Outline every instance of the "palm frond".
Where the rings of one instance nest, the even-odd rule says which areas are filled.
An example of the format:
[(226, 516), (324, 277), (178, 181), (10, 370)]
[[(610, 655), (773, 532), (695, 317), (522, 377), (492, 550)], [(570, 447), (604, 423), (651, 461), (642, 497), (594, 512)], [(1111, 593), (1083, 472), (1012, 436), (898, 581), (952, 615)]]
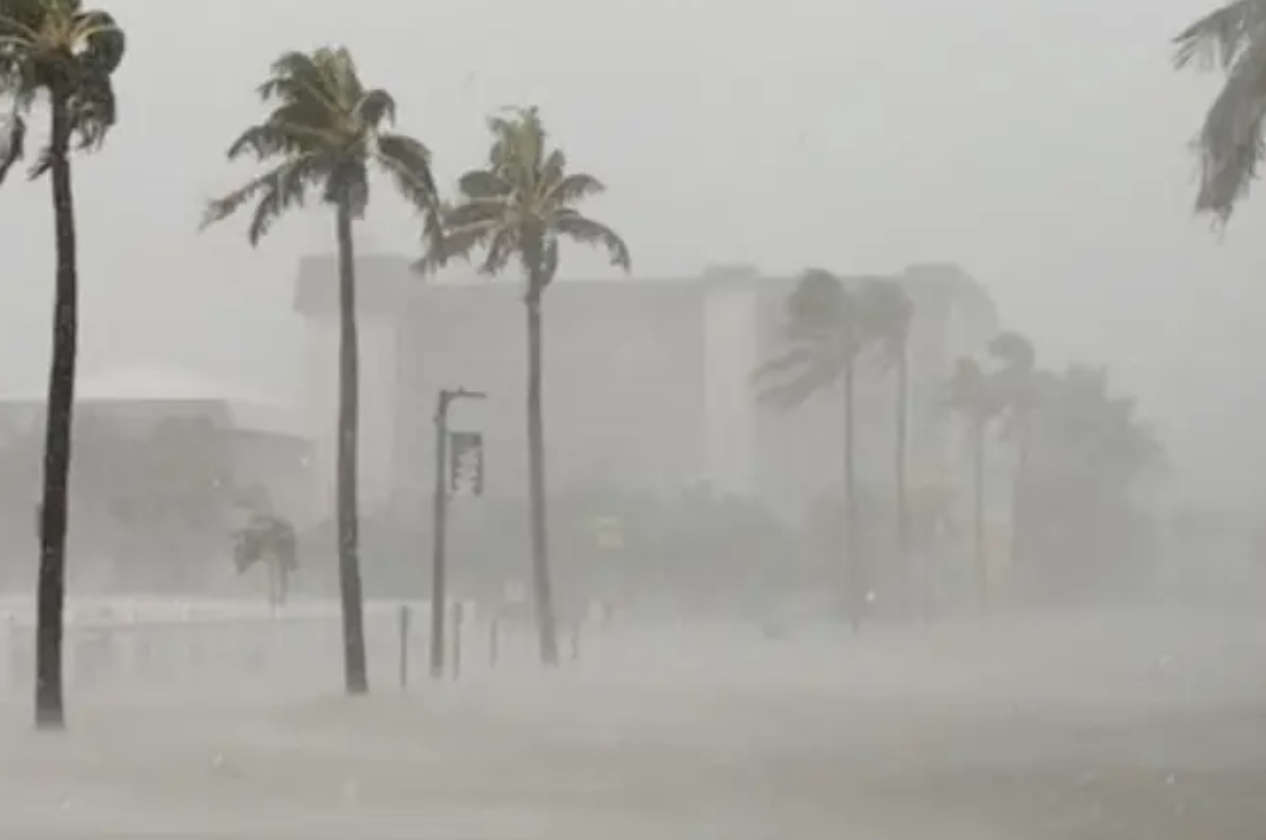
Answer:
[(386, 171), (397, 190), (423, 218), (424, 233), (428, 241), (437, 242), (443, 239), (443, 231), (439, 194), (433, 178), (429, 151), (424, 144), (414, 138), (398, 134), (381, 134), (377, 139), (376, 163)]
[(277, 111), (266, 122), (247, 128), (229, 147), (227, 157), (231, 162), (249, 153), (259, 162), (275, 156), (302, 154), (330, 148), (338, 142), (337, 135), (322, 129), (287, 120)]
[(513, 186), (497, 172), (486, 170), (473, 170), (465, 173), (459, 178), (458, 188), (462, 195), (469, 199), (503, 199), (509, 196), (513, 190)]
[(1255, 39), (1260, 40), (1266, 32), (1266, 5), (1259, 0), (1234, 0), (1221, 8), (1204, 16), (1186, 28), (1174, 38), (1175, 50), (1174, 62), (1180, 69), (1196, 62), (1208, 67), (1219, 66), (1229, 71)]
[(290, 571), (298, 569), (297, 535), (294, 526), (284, 517), (271, 514), (255, 513), (250, 518), (246, 525), (234, 534), (234, 550), (235, 564), (240, 574), (260, 562), (269, 559), (281, 568)]
[[(523, 251), (519, 244), (519, 232), (517, 228), (503, 226), (496, 229), (485, 241), (485, 256), (479, 270), (484, 276), (495, 276), (505, 269), (516, 255), (521, 255)], [(552, 248), (553, 262), (556, 269), (556, 248)], [(547, 276), (553, 277), (552, 272), (547, 266)], [(551, 259), (547, 256), (547, 264)]]
[(423, 274), (431, 274), (453, 261), (469, 262), (474, 252), (485, 246), (496, 234), (500, 228), (495, 219), (491, 219), (463, 225), (445, 224), (441, 241), (427, 243), (422, 257), (414, 263), (413, 270)]
[(602, 194), (605, 190), (605, 185), (597, 178), (586, 173), (573, 173), (564, 176), (547, 189), (546, 195), (542, 197), (542, 203), (554, 207), (573, 207), (587, 198)]
[(494, 223), (499, 224), (507, 224), (513, 221), (513, 206), (502, 198), (488, 198), (486, 199), (469, 199), (447, 210), (444, 217), (446, 225), (459, 228), (474, 224)]
[(1209, 111), (1194, 145), (1200, 164), (1200, 176), (1195, 208), (1197, 212), (1211, 214), (1220, 224), (1228, 221), (1238, 203), (1248, 195), (1258, 174), (1261, 159), (1266, 150), (1262, 125), (1266, 115), (1266, 32), (1264, 37), (1238, 61)]
[(0, 126), (0, 184), (2, 184), (13, 166), (24, 158), (25, 152), (26, 125), (25, 121), (20, 114), (14, 113), (8, 116), (4, 124)]
[(623, 239), (610, 227), (572, 211), (555, 213), (551, 226), (556, 236), (565, 236), (579, 243), (604, 249), (607, 253), (611, 265), (627, 271), (631, 270), (631, 253)]
[(991, 340), (988, 346), (989, 353), (1008, 367), (1020, 371), (1031, 371), (1036, 363), (1036, 352), (1032, 342), (1017, 332), (1005, 331), (1000, 333)]
[(352, 117), (363, 125), (376, 129), (385, 125), (394, 125), (396, 118), (396, 104), (394, 98), (384, 89), (373, 89), (364, 93), (356, 102), (352, 110)]
[(317, 105), (323, 110), (334, 112), (339, 110), (337, 100), (328, 87), (328, 81), (318, 63), (320, 51), (309, 54), (301, 51), (287, 51), (277, 58), (270, 68), (270, 75), (256, 90), (263, 101), (277, 100), (289, 103), (300, 103), (309, 102)]
[(753, 378), (757, 388), (757, 398), (763, 403), (783, 409), (792, 409), (802, 404), (812, 395), (833, 386), (843, 372), (843, 367), (809, 347), (795, 347), (781, 355), (773, 357), (755, 371)]
[(113, 17), (104, 11), (92, 10), (76, 14), (72, 25), (73, 37), (82, 47), (76, 51), (76, 57), (81, 69), (89, 76), (108, 77), (118, 69), (126, 52), (126, 36)]
[(871, 349), (877, 352), (879, 362), (886, 366), (894, 366), (905, 353), (915, 314), (915, 305), (899, 282), (888, 278), (866, 279), (852, 298), (858, 311), (855, 319), (863, 336), (859, 343), (862, 350)]
[(320, 160), (313, 156), (302, 156), (287, 160), (237, 190), (208, 204), (201, 227), (205, 228), (229, 217), (243, 205), (258, 198), (258, 202), (248, 234), (252, 246), (256, 245), (268, 231), (274, 221), (288, 209), (305, 203), (307, 188), (321, 179), (324, 174)]

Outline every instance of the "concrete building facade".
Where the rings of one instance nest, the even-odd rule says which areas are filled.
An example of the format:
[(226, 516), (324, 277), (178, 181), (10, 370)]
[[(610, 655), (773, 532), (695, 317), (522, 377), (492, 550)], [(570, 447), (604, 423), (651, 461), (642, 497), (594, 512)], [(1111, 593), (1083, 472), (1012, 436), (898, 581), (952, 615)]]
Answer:
[[(784, 299), (797, 277), (766, 277), (746, 268), (723, 268), (680, 279), (557, 280), (546, 295), (544, 313), (545, 403), (550, 490), (600, 486), (656, 492), (704, 482), (722, 492), (759, 497), (787, 514), (798, 514), (824, 493), (839, 492), (842, 409), (838, 394), (822, 393), (795, 411), (781, 411), (758, 401), (752, 378), (755, 368), (779, 348)], [(488, 494), (520, 498), (526, 491), (525, 403), (527, 354), (521, 281), (516, 278), (430, 281), (411, 274), (407, 258), (369, 257), (358, 260), (358, 305), (361, 356), (362, 498), (367, 511), (387, 509), (407, 518), (425, 511), (433, 477), (433, 409), (439, 388), (463, 386), (488, 393), (486, 401), (457, 404), (450, 419), (453, 428), (474, 427), (484, 432)], [(980, 352), (998, 328), (991, 299), (973, 279), (952, 265), (911, 266), (896, 276), (917, 304), (911, 354), (912, 472), (943, 472), (956, 469), (954, 429), (943, 413), (944, 385), (957, 357)], [(314, 438), (327, 504), (332, 504), (337, 382), (336, 264), (333, 258), (309, 258), (300, 264), (295, 307), (306, 320), (304, 412)], [(891, 482), (895, 399), (890, 375), (872, 364), (858, 377), (859, 475), (866, 482)]]

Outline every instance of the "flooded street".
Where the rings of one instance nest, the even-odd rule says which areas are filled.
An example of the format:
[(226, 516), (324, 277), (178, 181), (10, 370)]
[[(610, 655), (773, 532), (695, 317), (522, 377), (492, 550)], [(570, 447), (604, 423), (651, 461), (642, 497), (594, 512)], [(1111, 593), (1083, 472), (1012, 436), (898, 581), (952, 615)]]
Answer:
[(3, 734), (0, 834), (25, 837), (324, 838), (519, 840), (587, 838), (856, 838), (860, 840), (1045, 840), (1049, 838), (1259, 840), (1266, 810), (1266, 680), (1261, 676), (1266, 628), (1246, 621), (1137, 616), (1090, 616), (1071, 622), (1011, 621), (848, 638), (821, 631), (773, 643), (741, 628), (628, 632), (595, 645), (586, 659), (552, 675), (503, 673), (404, 694), (385, 686), (371, 699), (260, 702), (254, 694), (220, 702), (138, 698), (77, 707), (68, 738), (31, 735), (16, 708)]

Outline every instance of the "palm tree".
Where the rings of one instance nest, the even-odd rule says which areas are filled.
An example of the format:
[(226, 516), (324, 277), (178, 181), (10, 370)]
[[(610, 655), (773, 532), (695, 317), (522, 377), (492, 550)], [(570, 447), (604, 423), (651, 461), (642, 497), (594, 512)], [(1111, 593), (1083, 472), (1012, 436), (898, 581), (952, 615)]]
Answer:
[(958, 361), (949, 384), (948, 408), (966, 419), (972, 466), (972, 486), (973, 526), (972, 533), (973, 555), (977, 578), (979, 602), (983, 609), (988, 599), (988, 570), (985, 537), (985, 483), (987, 456), (987, 439), (990, 426), (1001, 409), (1000, 399), (996, 381), (975, 359), (963, 358)]
[(547, 511), (542, 380), (542, 300), (558, 269), (560, 243), (566, 239), (607, 250), (612, 265), (631, 270), (630, 250), (622, 239), (609, 227), (579, 212), (579, 203), (606, 190), (604, 184), (591, 174), (568, 171), (568, 161), (561, 148), (551, 148), (538, 109), (527, 107), (510, 109), (488, 120), (493, 139), (486, 167), (466, 172), (459, 180), (459, 199), (444, 213), (443, 236), (416, 265), (421, 272), (432, 271), (451, 259), (470, 259), (477, 251), (482, 254), (480, 273), (493, 277), (516, 262), (525, 273), (528, 349), (527, 422), (532, 563), (536, 618), (543, 663), (557, 665), (558, 654), (547, 538)]
[(1225, 76), (1223, 87), (1208, 110), (1194, 144), (1201, 166), (1201, 175), (1195, 203), (1196, 212), (1211, 214), (1220, 224), (1228, 221), (1238, 203), (1247, 197), (1266, 146), (1263, 135), (1263, 120), (1266, 116), (1262, 103), (1266, 95), (1266, 0), (1232, 0), (1219, 9), (1204, 16), (1182, 31), (1175, 39), (1175, 63), (1180, 69), (1195, 64), (1220, 70)]
[(288, 599), (290, 575), (298, 568), (297, 535), (294, 526), (288, 519), (269, 510), (250, 511), (248, 520), (233, 533), (235, 566), (240, 575), (257, 565), (264, 564), (268, 578), (269, 605), (275, 608), (283, 606)]
[(41, 150), (29, 173), (32, 178), (48, 173), (51, 181), (56, 243), (56, 268), (52, 358), (49, 376), (41, 514), (35, 714), (37, 728), (64, 729), (61, 652), (69, 481), (78, 335), (78, 286), (75, 214), (70, 161), (71, 148), (98, 148), (117, 119), (112, 76), (124, 57), (125, 35), (107, 12), (84, 9), (80, 0), (0, 0), (0, 91), (15, 103), (0, 139), (0, 182), (25, 153), (26, 119), (38, 98), (47, 97), (50, 124), (48, 145)]
[(302, 206), (312, 189), (334, 210), (338, 259), (340, 315), (339, 388), (336, 491), (338, 560), (342, 609), (346, 691), (351, 695), (368, 692), (359, 559), (357, 483), (359, 377), (353, 224), (363, 217), (368, 203), (371, 165), (385, 173), (399, 193), (424, 216), (427, 235), (439, 240), (438, 202), (427, 147), (412, 137), (385, 130), (395, 122), (396, 103), (386, 90), (364, 88), (351, 55), (345, 48), (320, 48), (309, 53), (289, 52), (278, 58), (258, 93), (272, 108), (263, 121), (246, 129), (228, 149), (229, 160), (249, 155), (271, 167), (239, 189), (209, 204), (203, 227), (227, 218), (248, 202), (255, 203), (247, 237), (254, 247), (285, 212)]
[(846, 592), (848, 617), (854, 631), (860, 627), (862, 589), (856, 478), (855, 425), (855, 388), (857, 365), (869, 337), (861, 304), (862, 295), (847, 288), (839, 278), (824, 270), (812, 269), (805, 272), (785, 302), (784, 349), (757, 369), (755, 376), (761, 399), (784, 408), (800, 406), (814, 393), (840, 385), (843, 402), (843, 478)]
[(911, 583), (910, 523), (908, 482), (910, 371), (909, 342), (915, 311), (913, 303), (901, 285), (895, 280), (883, 279), (866, 284), (863, 288), (860, 306), (864, 319), (864, 327), (872, 337), (881, 364), (894, 371), (896, 440), (894, 450), (894, 467), (897, 553), (908, 588)]
[(1012, 488), (1012, 519), (1010, 556), (1012, 564), (1021, 564), (1024, 545), (1025, 508), (1033, 425), (1040, 401), (1039, 379), (1036, 367), (1036, 352), (1031, 342), (1017, 332), (1002, 332), (989, 343), (989, 354), (1002, 365), (995, 376), (1000, 392), (1000, 407), (1005, 425), (1002, 434), (1004, 438), (1014, 440), (1016, 451), (1016, 465)]

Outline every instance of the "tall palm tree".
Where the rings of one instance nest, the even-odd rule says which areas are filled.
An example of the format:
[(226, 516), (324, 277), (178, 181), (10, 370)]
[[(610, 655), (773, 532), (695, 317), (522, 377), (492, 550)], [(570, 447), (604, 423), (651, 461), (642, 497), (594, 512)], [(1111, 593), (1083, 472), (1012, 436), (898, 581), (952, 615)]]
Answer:
[(1001, 403), (996, 381), (976, 359), (962, 358), (957, 363), (949, 384), (948, 408), (963, 417), (967, 424), (970, 455), (972, 462), (972, 543), (980, 607), (986, 606), (988, 599), (988, 571), (985, 535), (985, 491), (988, 433), (991, 425), (1001, 409)]
[(603, 193), (605, 186), (595, 175), (568, 171), (568, 161), (561, 148), (552, 148), (537, 108), (511, 108), (489, 119), (492, 142), (486, 166), (467, 172), (459, 180), (459, 200), (444, 213), (443, 238), (417, 263), (419, 271), (432, 271), (451, 259), (470, 259), (477, 252), (481, 253), (480, 273), (492, 277), (516, 262), (525, 274), (528, 349), (527, 423), (532, 561), (535, 607), (542, 662), (557, 665), (558, 651), (548, 554), (546, 478), (542, 386), (542, 301), (558, 269), (560, 243), (567, 239), (606, 250), (613, 266), (631, 270), (630, 250), (620, 236), (609, 227), (583, 214), (577, 207), (587, 198)]
[(855, 420), (855, 390), (857, 367), (869, 337), (861, 304), (862, 294), (849, 289), (838, 277), (822, 269), (812, 269), (805, 272), (785, 302), (784, 348), (754, 372), (761, 400), (786, 408), (800, 406), (813, 394), (840, 385), (843, 404), (843, 482), (845, 545), (846, 606), (849, 620), (855, 631), (861, 624), (862, 588), (856, 477)]
[(914, 304), (898, 281), (883, 278), (863, 286), (860, 304), (864, 328), (872, 338), (873, 346), (878, 352), (878, 362), (894, 372), (895, 400), (894, 404), (896, 437), (894, 449), (894, 465), (897, 554), (908, 589), (912, 582), (910, 539), (910, 512), (908, 482), (910, 373), (909, 341), (915, 313)]
[(368, 692), (359, 559), (357, 480), (359, 376), (353, 224), (363, 217), (370, 199), (370, 167), (387, 174), (396, 191), (423, 215), (427, 236), (439, 241), (438, 201), (427, 148), (415, 138), (386, 130), (395, 123), (396, 103), (386, 90), (365, 88), (349, 51), (334, 47), (283, 54), (257, 92), (271, 109), (263, 121), (246, 129), (228, 149), (229, 160), (249, 155), (270, 167), (245, 185), (208, 205), (203, 227), (224, 220), (248, 202), (255, 204), (247, 236), (254, 247), (285, 212), (302, 206), (313, 189), (334, 210), (339, 282), (340, 330), (336, 492), (338, 561), (342, 608), (346, 691), (351, 695)]
[(1207, 112), (1194, 144), (1202, 167), (1195, 205), (1196, 212), (1211, 214), (1220, 224), (1228, 221), (1238, 203), (1247, 196), (1256, 177), (1266, 144), (1263, 134), (1266, 94), (1266, 0), (1233, 0), (1194, 22), (1175, 38), (1175, 63), (1180, 69), (1196, 64), (1206, 68), (1217, 68), (1226, 77), (1223, 86)]
[(36, 661), (36, 727), (48, 729), (64, 729), (61, 650), (65, 581), (65, 550), (68, 519), (68, 496), (78, 337), (78, 283), (74, 201), (71, 174), (71, 148), (98, 148), (117, 119), (112, 76), (124, 57), (125, 35), (107, 12), (84, 9), (80, 0), (0, 0), (0, 93), (12, 99), (14, 106), (0, 138), (0, 182), (25, 153), (26, 119), (38, 98), (47, 101), (50, 125), (48, 142), (29, 171), (30, 177), (50, 175), (56, 244), (56, 267), (52, 357), (49, 375), (41, 510)]
[(1038, 373), (1036, 369), (1036, 352), (1031, 342), (1019, 333), (1007, 331), (999, 334), (990, 342), (989, 353), (1001, 366), (996, 374), (1002, 418), (1004, 424), (1003, 437), (1015, 441), (1016, 465), (1012, 486), (1012, 518), (1010, 556), (1013, 565), (1021, 565), (1023, 560), (1026, 497), (1032, 441), (1033, 427), (1040, 401)]

